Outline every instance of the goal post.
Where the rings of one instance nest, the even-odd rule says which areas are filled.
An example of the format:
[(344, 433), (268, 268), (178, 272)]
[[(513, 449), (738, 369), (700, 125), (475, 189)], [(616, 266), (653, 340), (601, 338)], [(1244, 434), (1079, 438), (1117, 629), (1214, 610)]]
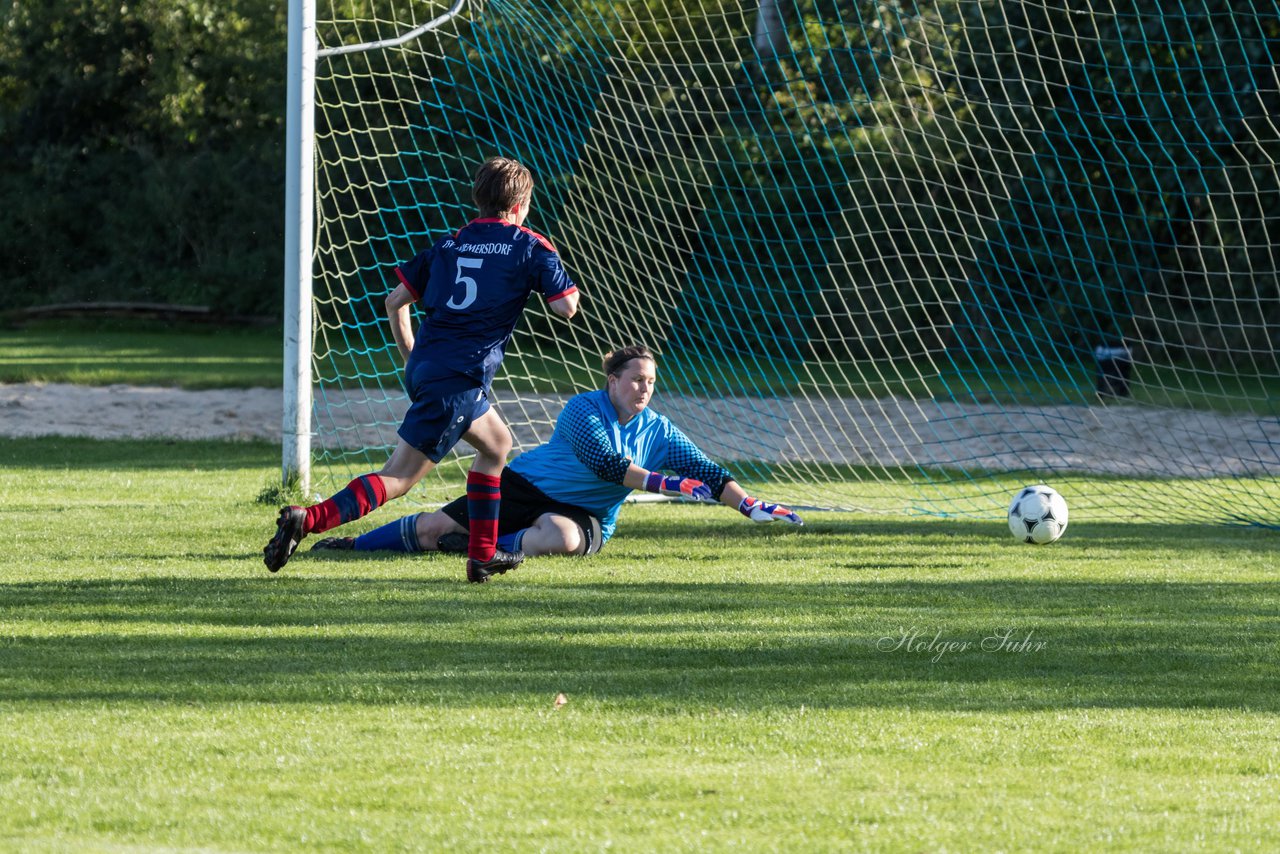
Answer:
[(295, 486), (306, 495), (310, 490), (311, 473), (312, 351), (312, 267), (314, 252), (314, 90), (316, 53), (315, 0), (289, 0), (287, 58), (286, 158), (284, 290), (283, 312), (284, 338), (282, 449), (282, 483), (287, 487)]
[[(642, 341), (659, 351), (660, 390), (653, 403), (743, 480), (769, 482), (769, 497), (809, 506), (993, 517), (1017, 487), (1044, 480), (1066, 495), (1076, 521), (1113, 512), (1124, 503), (1106, 488), (1108, 475), (1159, 479), (1143, 506), (1144, 518), (1280, 525), (1280, 134), (1274, 73), (1280, 18), (1228, 0), (1170, 6), (1149, 0), (1125, 8), (984, 0), (868, 4), (844, 0), (676, 0), (661, 4), (571, 0), (357, 0), (315, 0), (312, 101), (290, 89), (290, 141), (314, 102), (314, 136), (297, 154), (296, 215), (288, 215), (298, 286), (287, 312), (300, 348), (286, 366), (286, 471), (334, 488), (385, 461), (407, 402), (381, 307), (396, 265), (472, 216), (468, 178), (484, 156), (511, 155), (533, 167), (537, 186), (529, 224), (555, 243), (583, 291), (582, 316), (564, 325), (535, 303), (519, 324), (493, 392), (519, 451), (546, 439), (566, 398), (599, 385), (600, 355), (616, 346)], [(471, 452), (463, 445), (414, 494), (424, 504), (450, 499)]]

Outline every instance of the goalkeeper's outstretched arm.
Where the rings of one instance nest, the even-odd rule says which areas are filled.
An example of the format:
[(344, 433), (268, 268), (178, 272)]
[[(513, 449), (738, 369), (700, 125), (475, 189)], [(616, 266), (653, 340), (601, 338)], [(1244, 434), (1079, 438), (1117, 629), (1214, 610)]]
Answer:
[(712, 489), (703, 482), (691, 477), (665, 476), (659, 472), (649, 471), (631, 462), (621, 484), (632, 489), (640, 489), (673, 497), (681, 497), (701, 501), (713, 501)]
[(736, 481), (730, 480), (725, 483), (720, 498), (720, 503), (735, 509), (754, 522), (766, 522), (781, 521), (796, 525), (804, 525), (803, 520), (792, 510), (782, 505), (771, 503), (749, 496)]
[(734, 509), (738, 509), (744, 499), (748, 497), (744, 489), (735, 481), (729, 480), (725, 484), (719, 499), (720, 503)]
[[(702, 501), (714, 501), (711, 488), (706, 484), (691, 477), (665, 476), (657, 472), (650, 472), (632, 463), (624, 476), (623, 485), (675, 497), (682, 497)], [(782, 505), (768, 502), (749, 496), (737, 482), (730, 478), (724, 481), (718, 501), (737, 510), (752, 521), (763, 523), (780, 521), (795, 525), (804, 525), (803, 520), (793, 511)]]
[(713, 498), (726, 505), (735, 509), (753, 521), (762, 523), (780, 521), (795, 525), (803, 525), (801, 518), (789, 508), (749, 496), (734, 480), (728, 471), (714, 462), (681, 431), (672, 425), (668, 434), (669, 444), (665, 465), (685, 476), (684, 481), (691, 480), (690, 476), (702, 478), (710, 482), (711, 486), (705, 486), (699, 481), (693, 481), (707, 491), (705, 495), (689, 496), (708, 499)]

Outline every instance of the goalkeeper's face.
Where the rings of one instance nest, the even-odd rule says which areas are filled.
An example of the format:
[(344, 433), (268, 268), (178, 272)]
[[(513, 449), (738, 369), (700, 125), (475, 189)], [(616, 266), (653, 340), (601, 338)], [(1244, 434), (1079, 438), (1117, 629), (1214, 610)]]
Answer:
[(656, 384), (656, 364), (653, 360), (636, 358), (629, 361), (608, 377), (608, 394), (621, 422), (626, 422), (646, 408), (650, 401)]

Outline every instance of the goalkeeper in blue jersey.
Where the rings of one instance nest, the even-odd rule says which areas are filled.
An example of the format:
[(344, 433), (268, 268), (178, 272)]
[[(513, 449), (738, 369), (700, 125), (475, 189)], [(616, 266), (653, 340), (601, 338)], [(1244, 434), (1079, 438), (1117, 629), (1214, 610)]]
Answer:
[[(756, 522), (804, 523), (791, 509), (748, 496), (725, 469), (711, 460), (664, 416), (648, 408), (656, 382), (656, 360), (648, 347), (633, 346), (610, 353), (605, 360), (606, 388), (570, 398), (557, 420), (551, 440), (511, 460), (501, 475), (502, 501), (499, 520), (499, 548), (529, 555), (565, 554), (584, 555), (594, 554), (613, 535), (620, 507), (632, 490), (640, 490), (726, 504)], [(317, 542), (313, 550), (459, 551), (466, 546), (470, 523), (467, 500), (460, 498), (435, 512), (409, 515), (357, 538), (331, 538)]]
[[(273, 573), (285, 565), (303, 537), (358, 519), (410, 490), (464, 437), (477, 451), (466, 480), (470, 525), (467, 547), (467, 579), (477, 583), (517, 566), (524, 555), (497, 549), (502, 471), (512, 446), (509, 429), (489, 403), (489, 389), (514, 328), (532, 292), (542, 295), (553, 312), (568, 319), (576, 313), (579, 297), (553, 246), (542, 236), (524, 227), (534, 187), (530, 170), (514, 160), (493, 157), (478, 167), (472, 193), (480, 216), (395, 269), (400, 282), (386, 299), (387, 316), (399, 351), (406, 363), (405, 378), (411, 404), (398, 431), (399, 441), (383, 469), (356, 478), (330, 499), (310, 507), (288, 506), (279, 511), (276, 531), (264, 549), (264, 563)], [(416, 302), (425, 317), (415, 337), (410, 314)]]

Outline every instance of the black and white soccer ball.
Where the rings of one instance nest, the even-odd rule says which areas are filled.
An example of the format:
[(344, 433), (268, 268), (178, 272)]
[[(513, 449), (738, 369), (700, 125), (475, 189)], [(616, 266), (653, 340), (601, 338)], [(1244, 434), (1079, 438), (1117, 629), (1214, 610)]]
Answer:
[(1043, 484), (1025, 487), (1016, 494), (1009, 508), (1008, 515), (1009, 526), (1014, 538), (1021, 542), (1040, 545), (1052, 543), (1061, 537), (1068, 525), (1068, 510), (1066, 502), (1056, 490)]

